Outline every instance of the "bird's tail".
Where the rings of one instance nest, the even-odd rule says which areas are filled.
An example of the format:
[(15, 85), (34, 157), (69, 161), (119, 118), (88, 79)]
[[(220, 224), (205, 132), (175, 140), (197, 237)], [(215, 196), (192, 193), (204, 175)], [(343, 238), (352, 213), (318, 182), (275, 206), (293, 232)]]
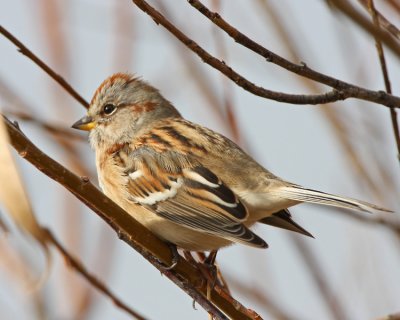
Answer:
[(330, 194), (314, 190), (301, 187), (302, 186), (293, 185), (291, 186), (284, 186), (280, 187), (277, 191), (277, 195), (281, 197), (296, 201), (313, 203), (337, 207), (360, 211), (363, 211), (372, 213), (377, 211), (388, 212), (394, 212), (387, 209), (379, 206), (362, 201), (354, 199)]

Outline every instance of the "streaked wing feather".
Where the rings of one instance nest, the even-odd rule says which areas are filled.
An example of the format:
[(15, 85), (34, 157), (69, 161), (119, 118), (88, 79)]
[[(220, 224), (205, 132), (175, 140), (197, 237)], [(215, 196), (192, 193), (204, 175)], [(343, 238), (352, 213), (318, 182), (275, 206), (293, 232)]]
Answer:
[(171, 221), (195, 230), (225, 238), (234, 241), (257, 247), (268, 247), (264, 241), (241, 223), (248, 217), (248, 211), (231, 189), (226, 186), (215, 174), (203, 166), (178, 153), (170, 151), (161, 153), (156, 152), (148, 148), (140, 148), (129, 158), (133, 159), (130, 168), (126, 170), (127, 180), (127, 190), (132, 201), (144, 205), (157, 214)]
[(267, 243), (262, 239), (242, 224), (213, 211), (206, 207), (196, 208), (193, 199), (187, 197), (187, 195), (178, 195), (176, 198), (159, 203), (156, 210), (159, 215), (169, 220), (197, 231), (201, 230), (210, 234), (226, 238), (235, 242), (240, 242), (248, 245), (265, 248), (268, 247)]

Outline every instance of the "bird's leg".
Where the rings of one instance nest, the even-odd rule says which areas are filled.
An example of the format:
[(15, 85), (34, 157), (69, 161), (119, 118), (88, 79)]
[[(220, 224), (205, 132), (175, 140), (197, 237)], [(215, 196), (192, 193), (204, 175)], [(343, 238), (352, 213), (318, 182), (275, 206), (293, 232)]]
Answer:
[[(197, 252), (199, 258), (203, 261), (203, 265), (202, 272), (206, 277), (209, 281), (211, 279), (212, 284), (212, 288), (214, 287), (216, 283), (222, 288), (230, 295), (230, 291), (227, 283), (222, 274), (220, 269), (216, 263), (216, 259), (217, 251), (211, 251), (207, 258), (204, 253)], [(206, 270), (204, 270), (204, 267), (208, 267), (207, 272), (205, 275)]]
[(218, 251), (219, 250), (214, 250), (209, 253), (208, 257), (204, 260), (204, 264), (209, 268), (210, 274), (211, 282), (208, 283), (207, 292), (207, 296), (209, 296), (209, 292), (208, 290), (212, 291), (212, 290), (215, 286), (218, 280), (218, 268), (216, 264), (215, 264)]
[(186, 260), (196, 266), (197, 266), (198, 263), (197, 262), (192, 255), (191, 251), (185, 250), (183, 250), (183, 254)]
[(218, 279), (218, 271), (217, 267), (215, 263), (218, 250), (214, 250), (209, 253), (208, 257), (204, 260), (204, 265), (209, 269), (211, 281), (207, 281), (207, 297), (210, 301), (211, 297), (211, 291), (213, 290)]
[(216, 255), (217, 257), (218, 250), (214, 250), (210, 252), (208, 256), (204, 261), (204, 263), (210, 266), (214, 266), (215, 268)]
[(168, 242), (169, 243), (167, 243), (171, 250), (172, 258), (172, 262), (170, 266), (165, 266), (162, 268), (166, 271), (173, 269), (177, 264), (180, 256), (178, 252), (177, 247), (176, 245)]
[(198, 264), (199, 269), (203, 275), (207, 280), (207, 295), (208, 299), (212, 290), (217, 282), (218, 278), (218, 270), (216, 264), (215, 266), (215, 261), (217, 253), (217, 250), (213, 251), (211, 251), (207, 258), (204, 253), (200, 252), (197, 252), (198, 257), (199, 257), (201, 262), (199, 263)]

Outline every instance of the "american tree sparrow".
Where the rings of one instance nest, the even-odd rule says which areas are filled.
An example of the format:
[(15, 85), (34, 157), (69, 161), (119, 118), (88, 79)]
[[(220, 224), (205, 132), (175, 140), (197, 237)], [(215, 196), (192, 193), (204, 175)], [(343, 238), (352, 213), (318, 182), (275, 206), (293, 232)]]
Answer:
[(90, 131), (89, 140), (96, 153), (96, 162), (100, 186), (105, 194), (146, 227), (161, 238), (186, 250), (206, 251), (215, 250), (236, 242), (260, 248), (268, 247), (267, 243), (248, 228), (259, 222), (294, 231), (311, 236), (308, 232), (293, 221), (287, 208), (303, 202), (307, 202), (369, 212), (389, 210), (359, 200), (333, 195), (310, 189), (285, 181), (265, 169), (229, 139), (209, 129), (185, 120), (170, 102), (165, 99), (157, 90), (145, 82), (128, 74), (117, 73), (104, 81), (96, 91), (91, 101), (87, 116), (74, 123), (73, 128)]

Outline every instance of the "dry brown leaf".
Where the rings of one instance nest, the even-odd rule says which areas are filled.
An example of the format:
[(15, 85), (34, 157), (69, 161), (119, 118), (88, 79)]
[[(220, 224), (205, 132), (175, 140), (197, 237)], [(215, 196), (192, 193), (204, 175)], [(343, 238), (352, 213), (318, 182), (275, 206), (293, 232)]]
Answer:
[(47, 267), (37, 284), (33, 286), (38, 287), (47, 277), (51, 262), (47, 244), (47, 232), (40, 226), (35, 217), (26, 192), (24, 188), (23, 184), (9, 147), (9, 137), (2, 117), (0, 114), (0, 203), (5, 207), (6, 211), (15, 222), (18, 227), (38, 241), (44, 251), (46, 257)]

